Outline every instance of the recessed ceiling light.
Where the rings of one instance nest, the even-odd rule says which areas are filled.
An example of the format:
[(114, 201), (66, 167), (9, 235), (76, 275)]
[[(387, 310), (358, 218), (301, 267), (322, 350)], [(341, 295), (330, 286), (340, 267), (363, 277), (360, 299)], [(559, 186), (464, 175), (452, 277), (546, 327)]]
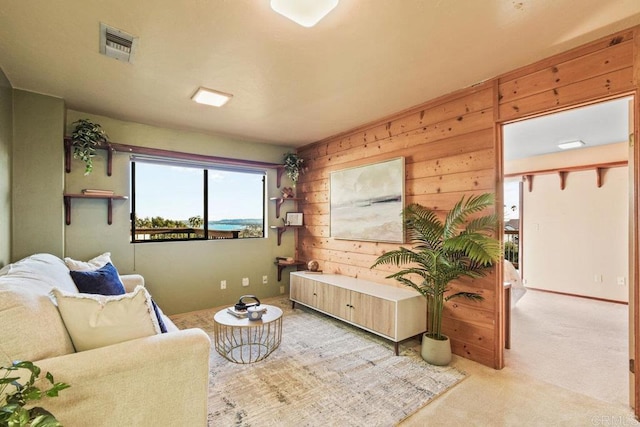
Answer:
[(191, 99), (196, 102), (202, 104), (210, 105), (211, 106), (220, 107), (227, 103), (231, 99), (233, 95), (201, 87), (200, 87), (192, 97)]
[(271, 9), (304, 27), (312, 27), (317, 23), (337, 6), (339, 0), (271, 0)]
[(559, 144), (558, 145), (559, 148), (564, 150), (569, 149), (578, 148), (584, 146), (585, 144), (584, 142), (580, 140), (575, 140), (577, 141), (571, 141)]

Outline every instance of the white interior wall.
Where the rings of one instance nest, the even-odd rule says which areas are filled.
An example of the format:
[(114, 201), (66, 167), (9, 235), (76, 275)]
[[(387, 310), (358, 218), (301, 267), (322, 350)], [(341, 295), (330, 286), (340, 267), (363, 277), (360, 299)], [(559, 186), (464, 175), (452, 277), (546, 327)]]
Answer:
[[(557, 174), (534, 176), (533, 191), (529, 192), (525, 184), (522, 211), (523, 215), (522, 234), (523, 250), (522, 259), (525, 285), (529, 287), (619, 301), (628, 301), (628, 167), (609, 168), (605, 173), (603, 186), (598, 188), (596, 184), (596, 173), (592, 170), (568, 173), (565, 190), (560, 190), (560, 180)], [(619, 285), (620, 277), (625, 281)]]

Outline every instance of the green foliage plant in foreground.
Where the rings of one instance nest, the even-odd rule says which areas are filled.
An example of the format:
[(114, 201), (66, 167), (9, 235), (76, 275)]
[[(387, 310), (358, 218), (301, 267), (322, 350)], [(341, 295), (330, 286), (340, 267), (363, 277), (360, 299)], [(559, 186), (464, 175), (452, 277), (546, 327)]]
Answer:
[[(18, 361), (7, 367), (0, 367), (0, 427), (57, 427), (62, 426), (52, 414), (43, 408), (35, 406), (26, 408), (44, 397), (57, 397), (60, 391), (70, 387), (68, 384), (60, 382), (56, 383), (52, 375), (48, 371), (45, 376), (51, 387), (46, 390), (42, 390), (34, 384), (40, 375), (41, 369), (29, 361)], [(29, 381), (21, 385), (18, 372), (21, 368), (30, 371)]]

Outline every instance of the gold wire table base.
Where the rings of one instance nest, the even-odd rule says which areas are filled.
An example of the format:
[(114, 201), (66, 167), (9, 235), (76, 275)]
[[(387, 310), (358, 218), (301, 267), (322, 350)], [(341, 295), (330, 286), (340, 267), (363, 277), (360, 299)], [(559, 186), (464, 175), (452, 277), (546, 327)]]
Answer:
[(224, 309), (214, 315), (214, 337), (216, 351), (229, 361), (240, 364), (246, 364), (261, 361), (274, 351), (281, 344), (282, 330), (282, 310), (277, 307), (263, 305), (268, 309), (263, 315), (261, 320), (251, 320), (244, 318), (237, 318)]

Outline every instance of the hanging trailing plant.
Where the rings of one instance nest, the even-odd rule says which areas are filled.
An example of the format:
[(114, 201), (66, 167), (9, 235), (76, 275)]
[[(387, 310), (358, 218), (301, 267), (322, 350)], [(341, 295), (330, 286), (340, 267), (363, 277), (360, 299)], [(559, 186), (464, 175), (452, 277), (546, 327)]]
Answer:
[(284, 166), (286, 174), (292, 181), (295, 186), (298, 181), (300, 173), (303, 173), (303, 167), (304, 159), (300, 158), (297, 154), (289, 152), (285, 154), (284, 159)]
[(75, 159), (81, 160), (86, 163), (84, 176), (90, 174), (93, 168), (93, 159), (97, 147), (108, 142), (106, 133), (102, 128), (100, 124), (94, 123), (87, 119), (81, 119), (73, 123), (75, 127), (72, 134), (73, 155)]

